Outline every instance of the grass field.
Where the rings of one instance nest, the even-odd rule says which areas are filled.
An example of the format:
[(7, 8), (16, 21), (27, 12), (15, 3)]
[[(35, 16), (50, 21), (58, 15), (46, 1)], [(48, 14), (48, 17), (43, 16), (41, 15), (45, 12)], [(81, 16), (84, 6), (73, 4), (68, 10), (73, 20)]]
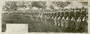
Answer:
[[(30, 16), (28, 16), (24, 14), (23, 15), (19, 15), (13, 14), (15, 15), (11, 14), (2, 14), (2, 23), (6, 24), (9, 23), (18, 23), (16, 24), (20, 23), (25, 24), (23, 23), (28, 24), (28, 32), (83, 32), (80, 30), (76, 30), (65, 28), (60, 26), (54, 25), (52, 24), (54, 23), (52, 19), (47, 19), (47, 23), (45, 23), (41, 22), (41, 21), (40, 17), (38, 21), (36, 21), (36, 17), (30, 17), (35, 14), (27, 14)], [(3, 32), (5, 29), (5, 24), (3, 27)]]

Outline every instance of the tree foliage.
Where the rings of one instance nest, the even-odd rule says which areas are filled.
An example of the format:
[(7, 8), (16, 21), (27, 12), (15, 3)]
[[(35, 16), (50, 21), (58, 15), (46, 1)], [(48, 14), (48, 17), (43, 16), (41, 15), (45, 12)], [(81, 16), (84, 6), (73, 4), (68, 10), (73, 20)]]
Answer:
[[(36, 8), (46, 9), (47, 5), (46, 6), (46, 2), (40, 2), (36, 1), (30, 2), (26, 2), (22, 1), (24, 2), (11, 1), (12, 2), (9, 1), (8, 3), (7, 1), (3, 7), (4, 10), (18, 10), (18, 8), (25, 8), (30, 7), (28, 8), (32, 9), (32, 7), (38, 7)], [(68, 2), (53, 2), (49, 7), (49, 8), (54, 9), (55, 9), (54, 6), (55, 5), (55, 6), (63, 8), (66, 6), (67, 6), (72, 3)], [(54, 4), (54, 5), (53, 5), (53, 4)]]
[(17, 10), (17, 7), (16, 2), (12, 1), (13, 2), (6, 2), (4, 6), (3, 5), (3, 9), (7, 11), (8, 10)]
[(43, 8), (47, 7), (45, 6), (45, 2), (32, 2), (31, 5), (32, 3), (32, 7)]
[(72, 3), (68, 2), (53, 2), (53, 4), (57, 5), (59, 7), (64, 8), (64, 7), (69, 5), (70, 4)]

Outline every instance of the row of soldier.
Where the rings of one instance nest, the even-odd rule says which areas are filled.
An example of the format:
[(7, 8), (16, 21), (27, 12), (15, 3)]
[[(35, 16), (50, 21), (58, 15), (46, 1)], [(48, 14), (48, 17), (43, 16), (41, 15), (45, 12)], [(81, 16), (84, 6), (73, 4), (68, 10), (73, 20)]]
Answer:
[(87, 11), (83, 10), (85, 11), (74, 11), (76, 12), (72, 11), (61, 12), (49, 13), (43, 13), (36, 16), (37, 17), (36, 20), (37, 22), (38, 18), (41, 18), (41, 22), (48, 23), (48, 20), (46, 19), (53, 19), (54, 21), (54, 25), (60, 26), (72, 29), (76, 29), (77, 30), (81, 29), (81, 28), (86, 30), (87, 26)]

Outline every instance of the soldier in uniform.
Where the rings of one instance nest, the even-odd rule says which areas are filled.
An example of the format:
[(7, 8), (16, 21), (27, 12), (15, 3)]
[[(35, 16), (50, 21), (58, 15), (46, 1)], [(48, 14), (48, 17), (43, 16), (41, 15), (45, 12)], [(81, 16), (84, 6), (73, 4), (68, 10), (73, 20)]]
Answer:
[(65, 13), (64, 11), (65, 17), (65, 27), (68, 28), (69, 26), (69, 12), (67, 10)]
[(76, 30), (80, 30), (80, 28), (81, 18), (79, 16), (75, 24), (76, 26), (75, 30), (76, 28)]
[(72, 17), (70, 23), (70, 29), (75, 29), (76, 25), (75, 27), (75, 19), (76, 18)]
[(81, 14), (84, 18), (87, 14), (87, 10), (83, 8), (81, 11)]
[(60, 14), (61, 18), (61, 26), (64, 27), (64, 12), (61, 12), (61, 16)]
[(75, 27), (75, 14), (74, 9), (72, 9), (70, 10), (69, 19), (69, 27), (70, 29), (74, 29)]
[(44, 13), (43, 16), (43, 23), (45, 23), (46, 17), (46, 13)]
[(54, 19), (54, 13), (52, 13), (52, 17), (50, 18)]
[(87, 10), (84, 8), (82, 8), (81, 13), (82, 16), (80, 17), (82, 17), (80, 25), (81, 29), (81, 31), (86, 32), (87, 32), (87, 30), (88, 24), (86, 19), (87, 15)]
[(61, 20), (61, 26), (64, 27), (65, 25), (65, 17), (63, 16)]
[(57, 23), (58, 21), (58, 26), (61, 26), (61, 17), (59, 15), (57, 19), (58, 19)]
[(47, 16), (47, 23), (50, 23), (50, 13), (48, 13)]
[(44, 17), (46, 17), (44, 19), (44, 23), (47, 23), (47, 15), (46, 13)]
[(75, 14), (73, 9), (72, 8), (69, 15), (71, 20), (72, 17), (76, 17), (75, 16), (74, 14)]
[(78, 9), (76, 9), (76, 13), (75, 18), (76, 16), (76, 23), (75, 21), (76, 27), (75, 29), (78, 30), (80, 29), (81, 17), (80, 18), (81, 14), (81, 11)]
[(69, 23), (70, 21), (68, 15), (65, 20), (65, 27), (68, 28), (69, 28)]
[(57, 23), (58, 21), (58, 26), (62, 25), (61, 24), (61, 19), (60, 12), (58, 12)]
[(40, 18), (41, 23), (43, 20), (42, 19), (43, 15), (41, 13)]
[(88, 26), (87, 22), (86, 17), (83, 17), (83, 18), (80, 24), (81, 28), (81, 30), (84, 31), (82, 32), (87, 31), (87, 26)]
[(55, 12), (54, 15), (54, 25), (57, 25), (57, 17)]
[(42, 17), (42, 21), (44, 24), (45, 19), (45, 15), (46, 13), (41, 14), (43, 15)]
[(49, 16), (50, 17), (49, 20), (50, 24), (53, 24), (53, 18), (52, 20), (53, 15), (52, 14), (54, 13), (50, 13)]
[(51, 18), (52, 24), (54, 24), (54, 13), (50, 14), (52, 15)]

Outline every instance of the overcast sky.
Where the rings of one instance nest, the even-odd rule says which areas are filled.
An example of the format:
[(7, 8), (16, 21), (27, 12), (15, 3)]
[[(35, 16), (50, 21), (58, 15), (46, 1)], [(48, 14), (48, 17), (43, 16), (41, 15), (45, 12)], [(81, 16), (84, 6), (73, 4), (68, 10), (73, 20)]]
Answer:
[(70, 2), (72, 3), (64, 8), (75, 8), (76, 7), (80, 8), (85, 5), (81, 4), (83, 3), (75, 2)]

